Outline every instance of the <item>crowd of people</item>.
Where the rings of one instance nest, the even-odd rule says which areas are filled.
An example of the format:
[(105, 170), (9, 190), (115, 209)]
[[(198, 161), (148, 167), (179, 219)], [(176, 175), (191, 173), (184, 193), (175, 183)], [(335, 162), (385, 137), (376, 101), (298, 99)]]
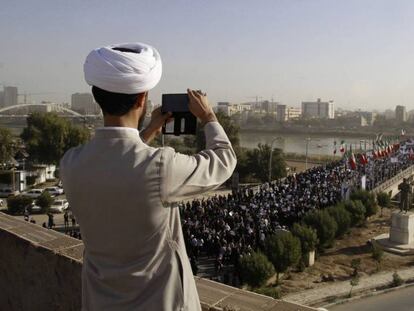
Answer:
[(281, 229), (288, 229), (296, 222), (300, 221), (304, 214), (311, 210), (331, 206), (342, 200), (347, 199), (352, 189), (363, 188), (370, 190), (412, 165), (412, 157), (406, 153), (395, 150), (392, 154), (382, 157), (369, 156), (369, 163), (357, 163), (356, 169), (352, 169), (347, 158), (337, 161), (261, 185), (255, 189), (243, 189), (226, 196), (218, 195), (205, 199), (180, 204), (184, 236), (194, 273), (198, 273), (197, 263), (200, 256), (214, 258), (216, 272), (221, 272), (225, 266), (234, 266), (234, 271), (238, 271), (239, 258), (244, 253), (262, 248), (266, 237)]

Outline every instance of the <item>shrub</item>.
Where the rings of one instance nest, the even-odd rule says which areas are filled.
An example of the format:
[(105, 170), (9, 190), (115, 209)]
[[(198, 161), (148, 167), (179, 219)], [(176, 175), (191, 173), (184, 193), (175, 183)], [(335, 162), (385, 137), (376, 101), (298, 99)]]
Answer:
[(279, 282), (279, 274), (285, 272), (290, 267), (296, 265), (299, 261), (301, 257), (301, 249), (300, 240), (291, 233), (287, 231), (280, 231), (268, 237), (265, 245), (266, 253), (269, 259), (273, 265), (276, 271), (277, 275), (277, 285)]
[(399, 275), (397, 272), (394, 272), (392, 277), (393, 277), (391, 284), (394, 288), (395, 287), (402, 285), (404, 282), (404, 281)]
[(315, 229), (319, 240), (318, 246), (321, 251), (324, 248), (332, 246), (334, 241), (335, 236), (337, 229), (337, 225), (334, 219), (329, 214), (326, 210), (316, 210), (306, 214), (303, 219), (303, 222), (307, 225)]
[(36, 200), (36, 205), (40, 206), (41, 208), (41, 212), (43, 213), (47, 213), (54, 200), (53, 199), (49, 193), (50, 192), (44, 191)]
[(358, 190), (352, 193), (351, 194), (350, 199), (355, 201), (356, 200), (360, 200), (364, 206), (366, 210), (365, 216), (366, 218), (376, 214), (378, 210), (378, 207), (375, 200), (375, 195), (372, 193), (368, 191), (364, 190)]
[(280, 299), (282, 296), (281, 291), (279, 287), (262, 287), (255, 289), (254, 292), (264, 295), (269, 296), (275, 299)]
[(350, 227), (351, 223), (351, 217), (350, 213), (346, 210), (343, 204), (337, 204), (339, 205), (329, 207), (327, 210), (331, 217), (336, 221), (337, 225), (336, 237), (340, 237), (347, 233)]
[(375, 243), (374, 244), (373, 242), (371, 251), (372, 257), (376, 262), (377, 264), (377, 270), (379, 270), (380, 266), (384, 253), (382, 248), (380, 247)]
[(306, 262), (308, 258), (309, 252), (314, 251), (318, 243), (318, 239), (316, 230), (306, 225), (302, 225), (296, 222), (293, 226), (292, 230), (292, 234), (298, 238), (299, 238), (301, 246), (302, 258), (302, 264), (306, 263)]
[(274, 268), (272, 264), (265, 255), (259, 252), (252, 252), (252, 255), (245, 255), (241, 258), (240, 263), (240, 267), (243, 279), (249, 285), (253, 287), (257, 287), (263, 285), (275, 272)]
[(357, 200), (358, 201), (351, 201), (349, 200), (344, 202), (344, 206), (346, 210), (350, 213), (351, 219), (351, 224), (358, 226), (362, 225), (365, 221), (365, 218), (366, 210), (364, 206), (361, 201)]
[(15, 196), (7, 198), (7, 200), (8, 212), (13, 215), (20, 215), (24, 213), (26, 207), (27, 207), (32, 203), (32, 199), (28, 197), (21, 195), (17, 195), (19, 196)]

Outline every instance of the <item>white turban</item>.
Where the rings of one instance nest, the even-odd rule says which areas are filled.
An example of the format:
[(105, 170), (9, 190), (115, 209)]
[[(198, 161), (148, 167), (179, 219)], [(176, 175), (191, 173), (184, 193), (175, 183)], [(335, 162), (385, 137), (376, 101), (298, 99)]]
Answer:
[[(156, 49), (146, 44), (140, 43), (126, 43), (124, 44), (116, 44), (105, 47), (95, 49), (89, 53), (84, 64), (84, 68), (85, 80), (89, 85), (98, 87), (104, 90), (117, 93), (130, 94), (138, 94), (149, 90), (156, 86), (161, 77), (162, 71), (162, 64), (160, 56)], [(135, 52), (123, 52), (113, 48), (121, 48), (133, 50)]]

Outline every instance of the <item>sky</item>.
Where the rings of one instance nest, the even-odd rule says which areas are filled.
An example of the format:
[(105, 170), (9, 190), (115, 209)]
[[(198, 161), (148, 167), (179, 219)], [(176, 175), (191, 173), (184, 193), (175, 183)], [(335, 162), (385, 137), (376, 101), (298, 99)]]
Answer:
[(94, 48), (114, 43), (133, 42), (145, 42), (157, 48), (163, 61), (163, 75), (161, 81), (149, 94), (152, 101), (159, 104), (163, 93), (182, 93), (188, 88), (201, 89), (207, 93), (211, 104), (220, 101), (240, 102), (253, 101), (257, 95), (259, 99), (277, 101), (297, 108), (303, 100), (334, 100), (336, 107), (355, 110), (394, 109), (396, 105), (406, 105), (408, 110), (414, 109), (414, 1), (410, 0), (238, 0), (137, 0), (133, 1), (85, 0), (26, 0), (0, 0), (0, 85), (18, 86), (20, 93), (43, 93), (29, 97), (33, 101), (49, 100), (57, 102), (70, 102), (71, 93), (91, 91), (83, 77), (83, 63), (88, 53)]

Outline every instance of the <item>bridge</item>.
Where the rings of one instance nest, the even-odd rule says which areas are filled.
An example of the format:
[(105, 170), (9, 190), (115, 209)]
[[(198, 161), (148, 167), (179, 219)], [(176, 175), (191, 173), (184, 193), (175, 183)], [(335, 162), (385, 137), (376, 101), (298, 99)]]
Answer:
[[(26, 107), (52, 107), (56, 108), (55, 112), (56, 111), (60, 110), (69, 113), (71, 116), (83, 118), (92, 117), (97, 117), (97, 115), (83, 115), (71, 109), (63, 107), (57, 104), (53, 103), (41, 103), (39, 104), (33, 103), (29, 104), (19, 104), (0, 108), (0, 116), (8, 117), (12, 117), (9, 115), (2, 115), (2, 113), (10, 110), (23, 108)], [(20, 115), (17, 117), (28, 116), (26, 115)]]
[(385, 192), (390, 194), (391, 198), (395, 197), (399, 192), (398, 185), (402, 182), (404, 178), (409, 178), (413, 176), (414, 176), (414, 164), (403, 171), (399, 173), (373, 189), (372, 188), (372, 192), (376, 194), (380, 192)]

